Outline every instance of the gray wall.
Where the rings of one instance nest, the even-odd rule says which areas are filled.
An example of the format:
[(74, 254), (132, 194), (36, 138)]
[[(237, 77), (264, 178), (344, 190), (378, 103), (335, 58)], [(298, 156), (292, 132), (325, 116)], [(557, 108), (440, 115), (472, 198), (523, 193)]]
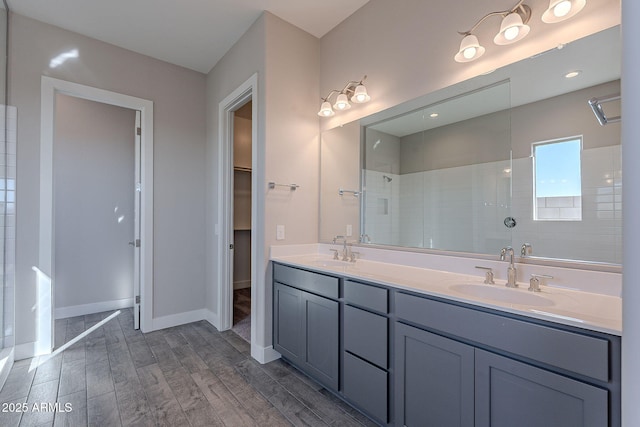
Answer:
[(109, 105), (58, 94), (56, 98), (53, 170), (54, 176), (54, 268), (56, 280), (55, 293), (55, 309), (89, 304), (104, 303), (133, 298), (133, 248), (127, 244), (134, 239), (134, 223), (135, 111)]
[[(259, 101), (258, 112), (258, 153), (257, 187), (258, 197), (257, 258), (258, 282), (252, 285), (257, 287), (258, 329), (255, 345), (263, 347), (271, 346), (271, 280), (267, 267), (269, 245), (277, 244), (315, 243), (318, 239), (319, 161), (319, 147), (317, 109), (319, 73), (319, 40), (309, 34), (269, 13), (265, 12), (218, 63), (207, 76), (207, 184), (207, 249), (209, 266), (207, 270), (207, 307), (217, 316), (217, 295), (221, 284), (217, 283), (216, 260), (218, 256), (217, 237), (214, 232), (217, 220), (218, 194), (217, 187), (218, 119), (218, 104), (234, 90), (257, 72)], [(301, 186), (297, 191), (267, 190), (266, 182), (295, 183)], [(286, 240), (276, 241), (276, 224), (286, 225)]]
[(403, 174), (471, 165), (475, 164), (510, 160), (511, 138), (510, 110), (505, 110), (445, 126), (403, 137), (400, 143), (400, 173)]
[[(616, 124), (605, 126), (600, 126), (587, 102), (591, 97), (602, 97), (620, 92), (620, 81), (617, 80), (533, 103), (511, 109), (511, 142), (514, 158), (523, 158), (531, 156), (531, 143), (572, 136), (583, 135), (583, 149), (587, 150), (592, 148), (619, 145), (621, 140), (621, 127)], [(602, 104), (608, 116), (613, 116), (619, 114), (619, 102)]]
[[(204, 308), (205, 224), (204, 210), (205, 144), (205, 75), (194, 72), (18, 15), (12, 15), (11, 30), (10, 98), (18, 110), (18, 177), (20, 196), (17, 201), (19, 242), (16, 263), (16, 344), (27, 343), (36, 340), (35, 316), (31, 309), (36, 303), (35, 274), (30, 267), (38, 265), (39, 209), (40, 81), (43, 75), (151, 100), (154, 104), (154, 291), (153, 314), (155, 318)], [(79, 49), (79, 57), (53, 69), (48, 66), (52, 58), (73, 48)]]

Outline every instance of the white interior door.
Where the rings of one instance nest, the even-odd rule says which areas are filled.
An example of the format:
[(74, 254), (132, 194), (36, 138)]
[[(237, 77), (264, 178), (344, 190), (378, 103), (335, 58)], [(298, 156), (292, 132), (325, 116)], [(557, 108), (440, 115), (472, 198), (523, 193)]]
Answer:
[(134, 174), (135, 178), (134, 187), (134, 238), (133, 242), (134, 262), (133, 292), (134, 298), (134, 329), (140, 329), (140, 305), (141, 301), (140, 292), (140, 269), (141, 235), (140, 231), (141, 193), (142, 193), (141, 182), (141, 111), (136, 111), (135, 127), (134, 131), (135, 139), (135, 170)]

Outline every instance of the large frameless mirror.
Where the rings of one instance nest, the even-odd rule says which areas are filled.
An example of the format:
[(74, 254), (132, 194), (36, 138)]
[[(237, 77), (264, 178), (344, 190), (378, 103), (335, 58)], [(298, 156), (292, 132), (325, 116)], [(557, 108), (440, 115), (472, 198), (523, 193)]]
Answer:
[(509, 245), (529, 257), (607, 266), (621, 264), (622, 223), (620, 125), (613, 120), (603, 126), (590, 102), (601, 100), (607, 104), (597, 104), (610, 117), (620, 116), (620, 71), (621, 53), (619, 27), (614, 27), (479, 77), (425, 96), (420, 99), (344, 126), (322, 132), (321, 201), (321, 241), (330, 241), (333, 236), (351, 234), (350, 239), (380, 245), (496, 256), (501, 247)]

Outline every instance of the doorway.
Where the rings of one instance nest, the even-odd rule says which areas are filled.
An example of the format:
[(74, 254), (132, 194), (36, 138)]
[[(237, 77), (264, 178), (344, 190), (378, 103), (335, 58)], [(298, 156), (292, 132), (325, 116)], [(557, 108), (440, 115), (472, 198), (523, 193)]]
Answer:
[(40, 306), (37, 317), (37, 339), (30, 350), (25, 350), (23, 358), (50, 353), (53, 346), (55, 305), (53, 299), (55, 292), (53, 194), (53, 147), (55, 123), (55, 101), (57, 93), (139, 111), (139, 130), (136, 135), (140, 142), (139, 158), (135, 160), (139, 167), (139, 174), (136, 178), (135, 190), (139, 201), (139, 241), (134, 241), (140, 260), (138, 273), (140, 286), (139, 294), (134, 296), (134, 303), (139, 302), (139, 326), (143, 333), (153, 331), (153, 285), (153, 102), (139, 98), (48, 77), (41, 76), (41, 111), (40, 178), (39, 217), (40, 215), (38, 264), (32, 268), (36, 271)]
[[(234, 171), (234, 125), (235, 113), (243, 107), (251, 110), (251, 171), (250, 178), (252, 191), (249, 197), (245, 197), (244, 220), (250, 220), (250, 295), (250, 340), (252, 357), (262, 361), (257, 344), (261, 338), (258, 334), (258, 308), (264, 303), (264, 282), (257, 273), (259, 263), (263, 256), (260, 246), (259, 222), (263, 216), (259, 210), (258, 178), (260, 174), (258, 158), (258, 92), (257, 88), (258, 76), (254, 74), (219, 103), (218, 112), (218, 137), (219, 141), (217, 161), (218, 178), (217, 185), (218, 202), (215, 228), (218, 236), (217, 253), (217, 291), (213, 302), (217, 312), (213, 323), (221, 331), (233, 328), (233, 308), (234, 256), (234, 234), (234, 175), (244, 173)], [(247, 216), (248, 204), (250, 199), (250, 216)]]
[(251, 343), (251, 253), (252, 175), (252, 101), (250, 100), (233, 112), (233, 245), (233, 270), (232, 275), (233, 309), (233, 323), (232, 330), (247, 341)]
[[(140, 135), (137, 135), (139, 111), (58, 93), (55, 98), (55, 119), (53, 159), (54, 168), (54, 265), (56, 286), (54, 298), (55, 318), (60, 319), (126, 308), (135, 306), (134, 295), (139, 295), (139, 266), (139, 244), (139, 199), (135, 184), (139, 171)], [(139, 326), (139, 310), (134, 310), (135, 327)]]

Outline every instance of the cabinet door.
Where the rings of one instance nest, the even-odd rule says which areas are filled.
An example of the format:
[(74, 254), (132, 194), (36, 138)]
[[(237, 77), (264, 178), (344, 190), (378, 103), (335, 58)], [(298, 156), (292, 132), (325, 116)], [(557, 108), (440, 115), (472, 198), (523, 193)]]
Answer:
[(327, 386), (338, 391), (339, 353), (339, 302), (304, 292), (302, 292), (304, 311), (304, 341), (306, 342), (305, 365), (310, 374)]
[(406, 426), (437, 426), (442, 427), (457, 426), (474, 426), (474, 351), (473, 347), (409, 326), (396, 323), (396, 362), (396, 424)]
[(574, 427), (608, 427), (608, 391), (510, 359), (491, 353), (476, 349), (476, 427), (499, 427), (546, 427), (551, 426)]
[(303, 292), (299, 290), (276, 282), (274, 286), (274, 348), (293, 363), (300, 365), (304, 360), (305, 351), (304, 338), (304, 308), (302, 296)]

